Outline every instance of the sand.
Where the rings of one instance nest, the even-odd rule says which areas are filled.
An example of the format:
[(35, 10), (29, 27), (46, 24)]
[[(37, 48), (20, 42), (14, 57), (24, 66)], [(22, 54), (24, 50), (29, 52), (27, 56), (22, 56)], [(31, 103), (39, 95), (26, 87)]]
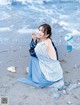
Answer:
[[(55, 89), (49, 87), (47, 88), (37, 88), (24, 84), (16, 82), (18, 81), (16, 80), (22, 77), (27, 77), (26, 68), (29, 64), (29, 60), (30, 56), (28, 51), (30, 47), (25, 45), (19, 46), (15, 44), (12, 46), (6, 45), (2, 45), (0, 48), (0, 100), (2, 96), (7, 96), (9, 103), (9, 105), (80, 105), (80, 86), (76, 84), (79, 83), (80, 83), (80, 61), (79, 63), (80, 57), (80, 50), (73, 49), (71, 53), (67, 52), (66, 47), (67, 46), (60, 45), (62, 46), (57, 46), (57, 47), (59, 54), (59, 58), (61, 65), (63, 69), (64, 74), (64, 78), (70, 85), (66, 87), (67, 88), (62, 90), (56, 91), (55, 90)], [(13, 66), (16, 68), (16, 72), (11, 72), (6, 69), (11, 66)], [(71, 87), (74, 86), (73, 88)]]

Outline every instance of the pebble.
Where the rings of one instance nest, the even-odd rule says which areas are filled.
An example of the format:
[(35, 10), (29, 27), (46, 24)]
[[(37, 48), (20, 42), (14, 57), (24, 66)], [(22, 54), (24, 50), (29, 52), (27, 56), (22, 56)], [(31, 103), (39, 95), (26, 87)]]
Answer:
[(67, 94), (66, 90), (63, 90), (63, 94)]
[(73, 103), (70, 101), (68, 101), (67, 104), (69, 104), (69, 105)]
[(6, 69), (11, 72), (16, 72), (16, 70), (14, 66), (11, 66)]
[(29, 67), (26, 67), (26, 72), (29, 73)]
[(53, 97), (57, 99), (59, 98), (61, 94), (59, 92), (57, 88), (56, 87), (53, 91)]
[(77, 64), (76, 65), (75, 63), (74, 68), (77, 68)]
[(66, 80), (66, 82), (64, 79), (64, 84), (65, 86), (69, 86), (70, 84), (70, 82)]
[(78, 84), (70, 84), (68, 88), (67, 87), (67, 92), (72, 91), (74, 89), (78, 87)]
[(77, 84), (79, 84), (80, 86), (80, 80), (77, 80)]

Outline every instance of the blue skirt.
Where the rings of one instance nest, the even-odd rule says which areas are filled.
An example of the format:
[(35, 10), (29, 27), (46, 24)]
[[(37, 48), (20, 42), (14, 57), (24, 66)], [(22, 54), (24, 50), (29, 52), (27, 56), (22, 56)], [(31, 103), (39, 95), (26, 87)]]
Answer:
[(41, 70), (39, 64), (38, 58), (34, 57), (31, 56), (30, 61), (29, 67), (29, 71), (28, 78), (22, 78), (18, 79), (18, 81), (23, 83), (37, 87), (46, 87), (51, 85), (55, 82), (49, 81), (47, 80)]

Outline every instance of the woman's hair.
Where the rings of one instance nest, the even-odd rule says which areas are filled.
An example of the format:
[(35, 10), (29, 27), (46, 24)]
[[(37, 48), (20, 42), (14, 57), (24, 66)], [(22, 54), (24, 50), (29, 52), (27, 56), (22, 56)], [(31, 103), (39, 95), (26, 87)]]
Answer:
[(44, 33), (45, 35), (49, 35), (48, 38), (51, 38), (52, 33), (51, 30), (51, 26), (47, 24), (43, 24), (41, 25), (37, 28), (43, 27), (44, 29)]
[(39, 28), (42, 27), (44, 28), (44, 33), (45, 35), (49, 34), (50, 35), (46, 38), (50, 38), (52, 42), (52, 46), (53, 45), (56, 52), (57, 59), (58, 61), (58, 53), (57, 48), (56, 48), (54, 43), (53, 42), (51, 38), (52, 33), (51, 30), (51, 26), (47, 24), (43, 24), (39, 26)]

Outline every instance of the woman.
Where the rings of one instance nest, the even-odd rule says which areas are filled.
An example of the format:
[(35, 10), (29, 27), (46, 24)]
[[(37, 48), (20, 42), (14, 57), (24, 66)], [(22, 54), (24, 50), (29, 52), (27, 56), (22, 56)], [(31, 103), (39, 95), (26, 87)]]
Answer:
[(54, 84), (54, 87), (56, 83), (58, 84), (57, 87), (60, 83), (60, 86), (58, 87), (62, 87), (64, 84), (63, 77), (63, 73), (62, 69), (58, 60), (58, 54), (56, 48), (53, 43), (51, 39), (51, 29), (50, 25), (46, 24), (41, 24), (43, 25), (40, 25), (38, 29), (39, 29), (38, 33), (37, 35), (33, 34), (32, 35), (32, 40), (30, 46), (30, 56), (31, 54), (29, 68), (28, 78), (23, 78), (19, 79), (19, 81), (33, 86), (40, 87), (46, 87), (51, 85), (52, 87)]

